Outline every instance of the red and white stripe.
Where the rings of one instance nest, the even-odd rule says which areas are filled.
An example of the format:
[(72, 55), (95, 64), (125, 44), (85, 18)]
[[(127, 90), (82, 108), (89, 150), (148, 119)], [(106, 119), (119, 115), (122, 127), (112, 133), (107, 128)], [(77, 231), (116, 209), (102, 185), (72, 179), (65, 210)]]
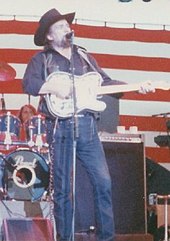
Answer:
[[(119, 28), (100, 26), (81, 25), (77, 23), (72, 25), (75, 32), (75, 43), (85, 47), (96, 59), (101, 67), (114, 79), (125, 81), (130, 84), (148, 81), (149, 80), (155, 83), (161, 82), (163, 86), (170, 83), (170, 31), (162, 30), (145, 30), (133, 28)], [(140, 133), (145, 133), (146, 156), (164, 165), (169, 169), (170, 161), (170, 149), (166, 147), (160, 147), (155, 144), (154, 137), (161, 134), (167, 135), (166, 122), (169, 116), (159, 116), (159, 113), (170, 113), (170, 90), (158, 89), (155, 93), (151, 93), (144, 95), (134, 92), (125, 93), (123, 97), (120, 101), (120, 125), (124, 125), (128, 131), (130, 126), (137, 126)], [(22, 105), (28, 102), (28, 96), (23, 93), (21, 82), (27, 63), (35, 53), (41, 49), (33, 44), (33, 38), (34, 33), (38, 25), (37, 21), (0, 20), (0, 60), (9, 64), (17, 71), (16, 79), (10, 82), (0, 82), (1, 93), (4, 93), (5, 100), (7, 109), (16, 114)], [(31, 103), (36, 106), (39, 98), (31, 97)], [(158, 117), (153, 116), (158, 114)]]

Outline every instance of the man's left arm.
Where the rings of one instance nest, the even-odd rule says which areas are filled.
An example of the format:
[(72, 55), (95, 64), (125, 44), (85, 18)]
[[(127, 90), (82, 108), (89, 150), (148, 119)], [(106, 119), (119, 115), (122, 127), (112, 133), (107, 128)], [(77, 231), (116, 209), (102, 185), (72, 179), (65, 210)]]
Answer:
[[(102, 86), (111, 85), (128, 85), (128, 83), (125, 83), (127, 82), (112, 79), (103, 71), (97, 63), (97, 61), (90, 55), (89, 54), (89, 58), (92, 63), (95, 67), (98, 72), (101, 76), (103, 81), (102, 82)], [(149, 92), (155, 92), (155, 88), (154, 87), (150, 81), (145, 81), (147, 82), (140, 83), (140, 85), (138, 87), (138, 93), (145, 94)], [(120, 97), (124, 94), (121, 93), (112, 95), (113, 96), (121, 98)]]

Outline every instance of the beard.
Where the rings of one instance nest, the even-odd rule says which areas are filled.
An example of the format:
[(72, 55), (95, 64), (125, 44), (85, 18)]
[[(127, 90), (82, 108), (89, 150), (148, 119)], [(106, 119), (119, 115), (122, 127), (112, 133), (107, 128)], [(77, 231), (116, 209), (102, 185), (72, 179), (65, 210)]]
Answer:
[(56, 48), (60, 48), (65, 49), (71, 47), (71, 40), (66, 38), (66, 36), (64, 36), (60, 39), (56, 39), (52, 41), (48, 41), (48, 46), (50, 46), (55, 49)]
[(61, 43), (60, 47), (65, 48), (67, 48), (71, 46), (71, 40), (66, 38), (65, 36), (64, 36), (61, 42)]

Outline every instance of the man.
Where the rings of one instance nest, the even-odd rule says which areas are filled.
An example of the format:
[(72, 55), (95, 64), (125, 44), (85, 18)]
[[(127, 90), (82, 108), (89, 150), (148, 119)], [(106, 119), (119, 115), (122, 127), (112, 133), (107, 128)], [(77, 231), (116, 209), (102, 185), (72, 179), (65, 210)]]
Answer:
[[(36, 54), (32, 59), (28, 65), (23, 80), (23, 88), (26, 93), (36, 96), (42, 95), (40, 106), (41, 111), (46, 115), (48, 140), (51, 156), (53, 162), (54, 208), (54, 215), (56, 223), (57, 239), (61, 241), (71, 240), (74, 234), (72, 233), (74, 209), (74, 185), (74, 180), (74, 153), (79, 158), (86, 170), (90, 178), (94, 191), (94, 199), (96, 226), (96, 235), (98, 241), (113, 241), (115, 236), (113, 211), (112, 208), (112, 193), (111, 180), (102, 145), (98, 136), (95, 116), (93, 111), (89, 111), (90, 107), (83, 109), (80, 101), (81, 97), (88, 95), (86, 101), (91, 98), (88, 89), (86, 90), (84, 81), (81, 80), (82, 75), (85, 79), (89, 75), (90, 81), (89, 88), (94, 85), (93, 81), (97, 77), (102, 85), (118, 84), (123, 83), (118, 81), (110, 79), (98, 65), (93, 57), (87, 53), (85, 49), (72, 44), (72, 38), (73, 32), (71, 32), (70, 25), (74, 19), (75, 13), (61, 14), (55, 9), (51, 9), (42, 16), (40, 20), (39, 25), (34, 37), (34, 43), (38, 46), (44, 46), (44, 50)], [(78, 83), (82, 84), (81, 88), (77, 87)], [(143, 88), (143, 92), (148, 91)], [(77, 93), (79, 89), (82, 93)], [(95, 110), (98, 111), (98, 105)], [(80, 104), (80, 108), (76, 105)], [(104, 107), (100, 105), (101, 109)], [(58, 105), (60, 107), (57, 111)]]

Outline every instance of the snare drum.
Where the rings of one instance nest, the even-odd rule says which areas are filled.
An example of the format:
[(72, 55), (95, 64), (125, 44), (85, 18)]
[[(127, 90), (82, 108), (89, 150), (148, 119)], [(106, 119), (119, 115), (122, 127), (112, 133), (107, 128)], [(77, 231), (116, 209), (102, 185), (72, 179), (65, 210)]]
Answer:
[(20, 200), (30, 200), (32, 201), (39, 200), (47, 189), (48, 188), (49, 180), (49, 167), (47, 164), (46, 160), (39, 154), (35, 152), (25, 149), (21, 149), (13, 152), (6, 157), (5, 172), (6, 179), (8, 183), (6, 184), (8, 197), (11, 199)]

